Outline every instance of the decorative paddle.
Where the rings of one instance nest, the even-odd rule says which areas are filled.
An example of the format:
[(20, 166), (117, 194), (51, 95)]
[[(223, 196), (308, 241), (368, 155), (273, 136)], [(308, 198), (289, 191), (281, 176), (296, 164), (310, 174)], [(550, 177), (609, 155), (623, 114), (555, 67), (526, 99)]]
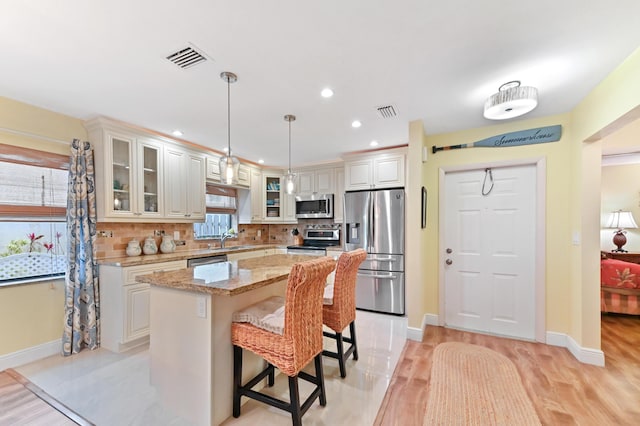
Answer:
[(441, 147), (432, 146), (432, 153), (434, 154), (440, 151), (476, 147), (502, 147), (515, 146), (553, 142), (560, 140), (562, 132), (561, 124), (550, 126), (537, 128), (502, 134), (481, 140), (473, 143), (456, 145)]

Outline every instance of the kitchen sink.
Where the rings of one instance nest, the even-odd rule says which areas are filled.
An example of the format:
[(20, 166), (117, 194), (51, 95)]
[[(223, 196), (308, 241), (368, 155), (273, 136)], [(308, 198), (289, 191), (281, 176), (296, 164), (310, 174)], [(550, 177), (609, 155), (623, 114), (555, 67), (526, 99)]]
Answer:
[(240, 246), (235, 246), (225, 247), (224, 250), (238, 250), (251, 248), (256, 246), (248, 245), (242, 245)]

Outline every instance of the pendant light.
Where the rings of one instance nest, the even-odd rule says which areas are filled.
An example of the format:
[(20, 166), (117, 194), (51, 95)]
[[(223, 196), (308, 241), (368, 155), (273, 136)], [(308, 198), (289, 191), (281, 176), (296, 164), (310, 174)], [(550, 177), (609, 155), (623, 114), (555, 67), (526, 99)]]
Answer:
[(237, 82), (237, 75), (231, 72), (222, 72), (220, 75), (221, 79), (227, 82), (227, 95), (228, 103), (227, 101), (228, 119), (228, 146), (226, 155), (221, 157), (219, 161), (220, 177), (221, 183), (229, 185), (234, 185), (238, 183), (238, 177), (239, 161), (236, 157), (232, 155), (231, 147), (230, 124), (230, 84)]
[(295, 175), (291, 171), (291, 122), (296, 120), (296, 117), (293, 115), (285, 115), (284, 118), (289, 124), (289, 159), (287, 175), (285, 177), (285, 189), (287, 194), (293, 194), (295, 191)]

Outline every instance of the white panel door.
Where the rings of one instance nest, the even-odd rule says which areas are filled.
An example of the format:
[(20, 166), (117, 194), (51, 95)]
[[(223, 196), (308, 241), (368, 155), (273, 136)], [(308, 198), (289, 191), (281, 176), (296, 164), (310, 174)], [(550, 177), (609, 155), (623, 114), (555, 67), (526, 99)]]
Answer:
[(445, 205), (446, 213), (444, 219), (446, 261), (444, 266), (445, 288), (445, 321), (447, 326), (527, 339), (535, 339), (535, 286), (536, 170), (535, 165), (519, 166), (492, 169), (493, 187), (489, 193), (492, 178), (486, 170), (446, 173), (445, 178)]

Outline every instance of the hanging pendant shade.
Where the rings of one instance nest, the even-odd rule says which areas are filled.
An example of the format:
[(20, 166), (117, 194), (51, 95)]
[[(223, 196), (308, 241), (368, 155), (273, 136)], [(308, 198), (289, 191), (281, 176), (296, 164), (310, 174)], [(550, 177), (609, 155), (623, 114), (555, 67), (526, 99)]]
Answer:
[(231, 129), (230, 122), (230, 84), (237, 82), (237, 75), (230, 72), (222, 72), (220, 75), (221, 79), (227, 82), (227, 90), (228, 132), (228, 146), (226, 155), (222, 156), (219, 161), (220, 177), (221, 183), (229, 185), (234, 185), (238, 184), (238, 171), (240, 163), (236, 156), (232, 156), (230, 129)]
[(295, 174), (292, 173), (291, 168), (291, 122), (297, 118), (293, 115), (285, 115), (284, 118), (289, 124), (289, 157), (288, 170), (284, 180), (285, 190), (287, 194), (291, 194), (295, 193)]

